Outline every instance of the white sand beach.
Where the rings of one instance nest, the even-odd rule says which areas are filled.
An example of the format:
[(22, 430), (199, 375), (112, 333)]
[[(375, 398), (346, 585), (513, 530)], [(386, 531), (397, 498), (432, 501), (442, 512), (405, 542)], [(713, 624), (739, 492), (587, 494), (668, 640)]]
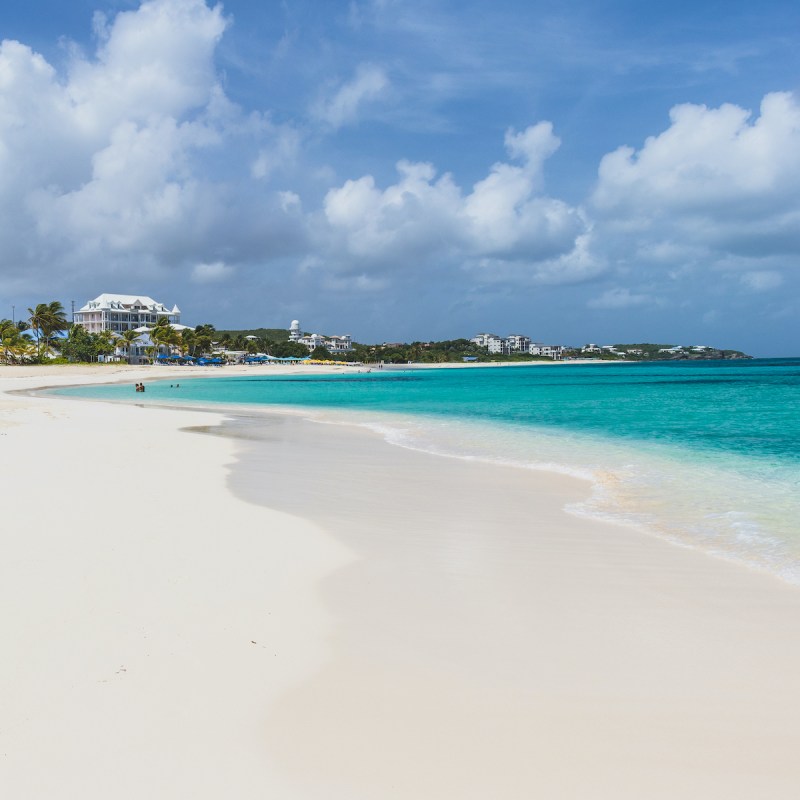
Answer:
[(625, 528), (570, 516), (563, 507), (589, 491), (578, 479), (429, 455), (393, 447), (365, 428), (315, 424), (299, 417), (264, 414), (257, 423), (213, 413), (8, 394), (10, 390), (105, 380), (150, 380), (153, 368), (0, 368), (0, 445), (4, 457), (1, 579), (3, 654), (0, 664), (0, 783), (3, 798), (275, 797), (290, 800), (550, 798), (569, 800), (636, 798), (795, 798), (800, 780), (800, 589), (748, 569)]

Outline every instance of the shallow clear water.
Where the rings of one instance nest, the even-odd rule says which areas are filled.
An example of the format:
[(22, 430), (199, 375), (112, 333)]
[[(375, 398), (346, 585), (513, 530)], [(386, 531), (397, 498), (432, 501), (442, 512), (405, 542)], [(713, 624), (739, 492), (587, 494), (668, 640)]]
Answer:
[(358, 421), (378, 429), (393, 443), (438, 453), (561, 471), (593, 480), (592, 498), (571, 511), (638, 524), (661, 536), (763, 569), (800, 584), (800, 360), (771, 360), (605, 365), (579, 365), (356, 372), (331, 375), (270, 375), (268, 367), (254, 367), (252, 376), (181, 380), (179, 389), (171, 388), (172, 381), (149, 382), (146, 394), (135, 394), (131, 385), (62, 389), (65, 394), (140, 402), (179, 402), (293, 406), (314, 409), (314, 415), (333, 421)]

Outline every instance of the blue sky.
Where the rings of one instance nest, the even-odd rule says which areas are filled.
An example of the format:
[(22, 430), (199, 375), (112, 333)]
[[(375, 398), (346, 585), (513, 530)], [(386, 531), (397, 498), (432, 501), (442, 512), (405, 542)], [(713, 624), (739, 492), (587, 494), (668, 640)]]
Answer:
[(40, 301), (84, 302), (102, 292), (141, 293), (183, 308), (185, 322), (233, 326), (284, 326), (297, 317), (307, 331), (351, 334), (359, 341), (408, 340), (519, 332), (552, 343), (657, 341), (731, 346), (760, 355), (798, 354), (800, 231), (800, 57), (796, 45), (800, 8), (789, 2), (572, 2), (362, 0), (349, 2), (271, 2), (182, 0), (30, 2), (0, 8), (0, 316)]

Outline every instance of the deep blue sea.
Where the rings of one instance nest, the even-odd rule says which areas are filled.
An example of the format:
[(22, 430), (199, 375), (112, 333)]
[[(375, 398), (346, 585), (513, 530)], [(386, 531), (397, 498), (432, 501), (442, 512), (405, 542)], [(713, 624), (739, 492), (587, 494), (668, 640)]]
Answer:
[(270, 367), (253, 367), (252, 376), (181, 379), (150, 381), (145, 395), (135, 393), (129, 384), (66, 389), (58, 393), (136, 402), (280, 406), (306, 409), (309, 415), (329, 421), (356, 422), (379, 431), (394, 444), (437, 453), (562, 472), (592, 480), (591, 497), (569, 511), (637, 525), (650, 533), (770, 572), (786, 580), (800, 584), (800, 359), (772, 360), (533, 366), (451, 369), (356, 370), (332, 374), (271, 375)]

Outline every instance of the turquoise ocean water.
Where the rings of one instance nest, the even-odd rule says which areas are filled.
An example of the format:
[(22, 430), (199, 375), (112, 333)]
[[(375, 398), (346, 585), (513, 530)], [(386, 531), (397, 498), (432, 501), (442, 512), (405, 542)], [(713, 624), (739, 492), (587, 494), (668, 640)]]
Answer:
[(354, 370), (334, 375), (271, 375), (269, 367), (253, 367), (252, 376), (180, 379), (180, 389), (170, 387), (177, 380), (149, 381), (146, 394), (135, 394), (131, 384), (61, 389), (59, 394), (136, 402), (301, 407), (307, 415), (329, 422), (357, 422), (379, 431), (394, 444), (446, 455), (516, 465), (522, 468), (552, 470), (587, 478), (593, 483), (590, 497), (569, 511), (639, 526), (650, 533), (767, 571), (793, 583), (800, 583), (800, 359), (742, 361), (533, 366), (463, 369)]

